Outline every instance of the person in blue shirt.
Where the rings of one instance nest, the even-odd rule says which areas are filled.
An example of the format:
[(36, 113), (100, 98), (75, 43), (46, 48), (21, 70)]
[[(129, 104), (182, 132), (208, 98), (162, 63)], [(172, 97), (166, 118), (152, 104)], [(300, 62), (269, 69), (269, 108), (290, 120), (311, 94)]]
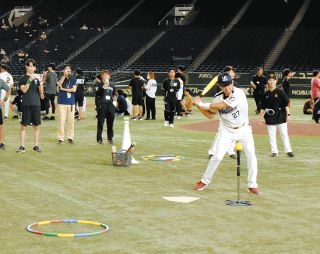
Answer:
[(63, 74), (57, 82), (58, 92), (59, 92), (58, 97), (57, 111), (58, 115), (58, 129), (57, 133), (58, 137), (58, 144), (62, 144), (64, 140), (65, 136), (64, 131), (65, 122), (67, 122), (67, 134), (68, 144), (74, 144), (74, 126), (75, 104), (75, 94), (77, 87), (77, 81), (75, 77), (71, 75), (72, 71), (70, 64), (63, 66)]

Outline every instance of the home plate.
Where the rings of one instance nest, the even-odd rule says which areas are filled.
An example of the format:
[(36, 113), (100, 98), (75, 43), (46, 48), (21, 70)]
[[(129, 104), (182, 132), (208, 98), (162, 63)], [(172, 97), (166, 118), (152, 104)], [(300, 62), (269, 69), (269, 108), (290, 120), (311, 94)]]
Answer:
[(201, 198), (193, 197), (162, 197), (162, 198), (167, 200), (169, 201), (176, 202), (185, 203), (189, 203), (199, 199)]

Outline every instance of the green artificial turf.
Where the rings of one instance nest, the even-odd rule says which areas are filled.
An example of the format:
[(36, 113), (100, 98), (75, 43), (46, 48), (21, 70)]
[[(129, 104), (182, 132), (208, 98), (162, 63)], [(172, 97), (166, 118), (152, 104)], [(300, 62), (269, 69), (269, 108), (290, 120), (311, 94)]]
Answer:
[[(204, 192), (193, 191), (193, 184), (199, 180), (208, 162), (207, 152), (215, 133), (191, 131), (180, 129), (178, 125), (205, 121), (204, 117), (195, 111), (190, 118), (176, 121), (175, 128), (163, 128), (161, 97), (157, 99), (157, 121), (130, 121), (131, 140), (137, 144), (134, 156), (141, 164), (128, 167), (112, 167), (111, 146), (107, 144), (100, 145), (96, 143), (96, 126), (95, 113), (91, 106), (87, 113), (87, 119), (75, 123), (75, 145), (56, 145), (56, 121), (44, 121), (41, 130), (41, 155), (33, 152), (32, 128), (28, 128), (26, 150), (25, 154), (17, 154), (19, 135), (19, 120), (5, 119), (6, 143), (6, 151), (0, 151), (0, 233), (0, 253), (204, 253), (275, 253), (319, 253), (320, 237), (319, 214), (320, 210), (319, 191), (320, 162), (319, 153), (320, 137), (292, 136), (291, 141), (296, 157), (290, 158), (284, 154), (282, 142), (278, 139), (280, 155), (276, 158), (270, 158), (270, 148), (267, 136), (255, 136), (255, 140), (259, 171), (258, 182), (262, 191), (262, 196), (249, 195), (246, 191), (246, 165), (244, 157), (241, 166), (241, 199), (252, 201), (253, 207), (230, 207), (225, 205), (226, 199), (236, 199), (236, 161), (225, 157), (216, 173), (212, 182)], [(80, 219), (97, 221), (109, 225), (111, 229), (108, 234), (84, 238), (58, 238), (35, 235), (27, 232), (24, 227), (34, 222), (54, 219)], [(61, 231), (67, 233), (100, 230), (98, 226), (68, 225), (48, 225), (36, 228), (52, 232)], [(185, 156), (185, 160), (173, 163), (148, 161), (143, 161), (139, 157), (150, 154), (172, 154)], [(304, 100), (292, 100), (292, 122), (308, 122), (315, 128), (320, 128), (301, 113)], [(164, 196), (193, 196), (201, 199), (187, 204), (170, 202), (161, 198)], [(115, 143), (119, 149), (122, 142), (123, 118), (115, 118)], [(249, 99), (251, 118), (257, 118), (254, 114), (253, 99)], [(91, 97), (89, 103), (94, 103)]]

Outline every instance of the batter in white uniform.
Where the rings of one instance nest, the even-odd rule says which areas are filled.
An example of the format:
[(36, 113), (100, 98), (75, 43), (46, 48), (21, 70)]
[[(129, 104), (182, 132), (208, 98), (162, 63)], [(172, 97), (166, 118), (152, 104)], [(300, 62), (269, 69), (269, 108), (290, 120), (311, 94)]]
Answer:
[(214, 103), (203, 103), (199, 97), (196, 97), (194, 104), (198, 107), (202, 114), (211, 119), (218, 111), (220, 116), (220, 123), (218, 133), (215, 139), (214, 149), (215, 149), (214, 153), (209, 162), (207, 168), (200, 181), (195, 184), (194, 188), (197, 190), (203, 190), (211, 181), (213, 175), (232, 143), (238, 140), (243, 146), (244, 152), (247, 158), (248, 178), (247, 176), (248, 187), (248, 191), (259, 196), (260, 192), (256, 181), (257, 177), (257, 159), (255, 153), (254, 143), (251, 126), (249, 125), (248, 112), (248, 105), (245, 93), (240, 89), (232, 85), (232, 78), (229, 73), (224, 72), (218, 75), (218, 83), (222, 91), (214, 97)]
[[(0, 66), (0, 79), (1, 79), (6, 82), (6, 83), (12, 90), (13, 84), (14, 86), (13, 77), (8, 72), (8, 68), (6, 65), (2, 64)], [(6, 101), (4, 107), (4, 117), (7, 118), (9, 113), (10, 100), (10, 96), (9, 96)], [(1, 92), (1, 101), (6, 95), (6, 91), (2, 89), (0, 92)]]

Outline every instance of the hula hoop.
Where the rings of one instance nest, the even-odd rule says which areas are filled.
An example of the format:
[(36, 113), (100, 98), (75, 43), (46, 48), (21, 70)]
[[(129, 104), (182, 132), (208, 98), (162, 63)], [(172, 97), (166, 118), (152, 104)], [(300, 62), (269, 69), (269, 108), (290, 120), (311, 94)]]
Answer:
[(149, 161), (161, 161), (174, 162), (179, 161), (184, 159), (184, 157), (183, 156), (169, 155), (148, 155), (146, 156), (142, 156), (141, 159)]
[[(50, 221), (44, 221), (33, 223), (27, 226), (26, 230), (31, 233), (39, 235), (54, 237), (85, 237), (103, 234), (110, 230), (108, 225), (93, 221), (81, 220), (52, 220)], [(89, 224), (99, 226), (103, 228), (103, 230), (93, 232), (83, 233), (74, 233), (76, 234), (68, 233), (64, 233), (44, 232), (33, 229), (33, 227), (50, 224), (63, 224), (65, 223), (72, 223), (85, 224)]]

